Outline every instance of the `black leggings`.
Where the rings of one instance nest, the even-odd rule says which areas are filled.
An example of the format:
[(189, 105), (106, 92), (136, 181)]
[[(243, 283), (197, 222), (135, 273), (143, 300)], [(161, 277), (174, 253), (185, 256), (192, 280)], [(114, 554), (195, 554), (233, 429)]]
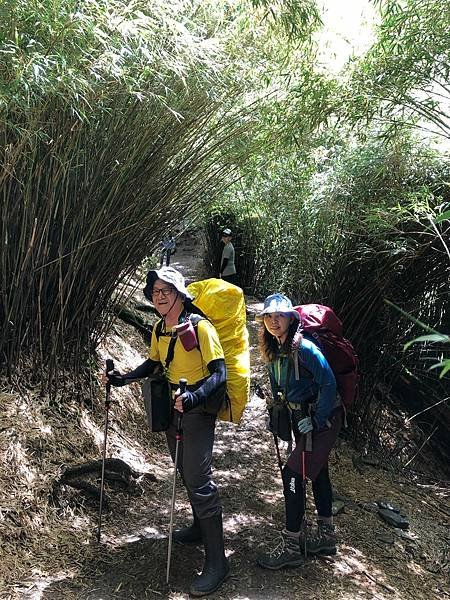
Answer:
[(312, 489), (318, 517), (331, 518), (332, 514), (332, 496), (333, 496), (331, 483), (329, 473), (328, 462), (321, 470), (316, 478), (312, 483)]
[[(283, 469), (283, 484), (285, 500), (286, 522), (286, 530), (293, 532), (298, 532), (301, 527), (305, 512), (304, 500), (305, 492), (303, 488), (304, 483), (300, 475), (292, 470), (286, 465)], [(312, 483), (313, 494), (318, 517), (329, 518), (332, 516), (332, 490), (328, 467), (328, 462), (321, 470), (316, 478)]]

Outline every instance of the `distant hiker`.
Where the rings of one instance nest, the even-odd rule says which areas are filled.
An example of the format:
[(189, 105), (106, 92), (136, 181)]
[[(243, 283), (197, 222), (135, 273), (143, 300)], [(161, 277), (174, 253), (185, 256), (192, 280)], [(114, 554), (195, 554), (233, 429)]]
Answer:
[[(135, 379), (148, 377), (163, 366), (172, 388), (174, 410), (170, 425), (166, 432), (169, 449), (174, 461), (176, 442), (177, 411), (182, 413), (182, 438), (179, 449), (179, 469), (191, 503), (194, 521), (191, 526), (173, 532), (173, 540), (184, 544), (204, 541), (205, 559), (202, 574), (196, 577), (191, 585), (190, 592), (193, 596), (203, 596), (216, 590), (229, 575), (229, 565), (224, 553), (224, 545), (222, 519), (222, 507), (217, 488), (212, 478), (212, 455), (217, 411), (224, 398), (226, 379), (226, 370), (223, 350), (214, 326), (206, 319), (199, 320), (196, 326), (198, 346), (185, 349), (180, 337), (172, 337), (172, 328), (188, 321), (192, 298), (185, 286), (185, 280), (181, 273), (169, 266), (149, 271), (144, 292), (146, 298), (151, 299), (161, 318), (153, 329), (148, 359), (131, 372), (122, 375), (116, 371), (108, 376), (112, 385), (121, 386)], [(187, 391), (179, 396), (178, 383), (181, 377), (187, 379)]]
[[(331, 368), (319, 348), (311, 341), (299, 333), (299, 315), (288, 298), (276, 292), (265, 299), (263, 311), (257, 316), (262, 323), (259, 341), (261, 353), (268, 366), (271, 387), (274, 398), (282, 398), (287, 405), (286, 411), (294, 434), (296, 445), (282, 470), (282, 474), (285, 502), (285, 527), (281, 533), (282, 539), (280, 544), (257, 560), (261, 567), (274, 570), (291, 566), (300, 566), (304, 561), (303, 551), (312, 554), (334, 554), (336, 550), (336, 537), (332, 519), (332, 488), (329, 474), (328, 457), (337, 439), (342, 422), (343, 410), (336, 393), (336, 381)], [(317, 528), (309, 534), (304, 526), (305, 521), (306, 477), (312, 481), (313, 496), (317, 512)], [(305, 451), (305, 445), (308, 434), (312, 439), (312, 451)], [(306, 465), (304, 474), (302, 464)]]
[(233, 284), (237, 285), (237, 279), (235, 263), (235, 251), (231, 241), (232, 237), (232, 231), (228, 228), (224, 228), (222, 232), (221, 240), (224, 245), (222, 252), (219, 277)]
[(176, 244), (175, 240), (169, 232), (169, 235), (160, 242), (161, 250), (160, 263), (160, 267), (162, 267), (165, 260), (166, 266), (169, 266), (171, 257), (176, 251)]

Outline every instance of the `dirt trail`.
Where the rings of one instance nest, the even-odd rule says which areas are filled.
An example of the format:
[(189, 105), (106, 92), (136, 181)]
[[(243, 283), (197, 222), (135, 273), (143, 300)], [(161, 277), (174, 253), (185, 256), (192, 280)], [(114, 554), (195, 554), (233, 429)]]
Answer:
[[(433, 537), (438, 534), (446, 535), (444, 529), (437, 530), (436, 522), (445, 525), (445, 516), (433, 508), (433, 497), (429, 491), (424, 491), (370, 467), (361, 475), (352, 466), (350, 449), (342, 441), (332, 457), (333, 482), (340, 493), (368, 502), (386, 496), (406, 510), (411, 522), (412, 541), (400, 538), (374, 514), (350, 505), (336, 519), (341, 548), (335, 558), (309, 560), (305, 567), (269, 573), (255, 566), (255, 558), (260, 548), (275, 539), (283, 523), (283, 496), (271, 435), (265, 431), (265, 402), (252, 394), (240, 425), (218, 424), (214, 458), (214, 471), (223, 502), (226, 548), (231, 562), (232, 576), (210, 599), (275, 599), (419, 599), (442, 598), (446, 595), (441, 556), (433, 556)], [(137, 409), (137, 416), (126, 413), (126, 407), (138, 406), (139, 391), (113, 390), (118, 404), (113, 408), (109, 454), (123, 458), (140, 470), (147, 470), (156, 475), (157, 482), (143, 482), (144, 494), (139, 497), (111, 493), (112, 507), (103, 520), (103, 545), (87, 544), (68, 573), (54, 573), (53, 582), (48, 579), (44, 589), (22, 590), (22, 598), (105, 600), (160, 598), (185, 599), (192, 577), (202, 564), (202, 547), (173, 546), (171, 588), (165, 586), (165, 575), (172, 469), (162, 434), (151, 435), (146, 429), (142, 409)], [(145, 353), (144, 345), (128, 326), (117, 325), (103, 352), (114, 357), (121, 368), (138, 364), (140, 357), (131, 348), (137, 348), (142, 358)], [(200, 242), (191, 237), (180, 246), (172, 264), (192, 280), (202, 275)], [(253, 315), (258, 306), (254, 300), (248, 299), (249, 325), (252, 347), (252, 380), (263, 380), (263, 369), (255, 347), (256, 333)], [(179, 483), (176, 512), (176, 525), (187, 521), (189, 514), (188, 500)], [(126, 421), (127, 429), (120, 431), (119, 420)], [(95, 508), (90, 516), (95, 524)], [(312, 505), (308, 512), (312, 519)]]

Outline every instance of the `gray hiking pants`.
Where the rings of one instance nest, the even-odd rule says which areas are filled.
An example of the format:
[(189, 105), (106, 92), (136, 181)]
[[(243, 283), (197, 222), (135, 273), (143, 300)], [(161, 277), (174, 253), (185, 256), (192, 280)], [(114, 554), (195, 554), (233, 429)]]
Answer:
[[(178, 463), (178, 469), (182, 477), (189, 496), (190, 501), (195, 512), (199, 519), (209, 518), (221, 513), (222, 509), (217, 487), (212, 479), (212, 455), (214, 439), (216, 416), (205, 413), (202, 408), (198, 407), (182, 415), (182, 439), (179, 444)], [(175, 412), (170, 426), (166, 433), (166, 437), (173, 461), (175, 457), (177, 414)]]

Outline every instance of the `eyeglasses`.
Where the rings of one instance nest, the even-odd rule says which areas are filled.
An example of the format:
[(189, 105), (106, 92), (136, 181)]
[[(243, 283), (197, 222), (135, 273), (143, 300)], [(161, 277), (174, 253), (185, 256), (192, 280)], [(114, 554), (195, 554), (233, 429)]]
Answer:
[(162, 294), (163, 297), (166, 297), (175, 290), (171, 287), (166, 287), (168, 288), (163, 288), (155, 289), (155, 287), (152, 291), (152, 297), (155, 297), (159, 295), (160, 294)]

